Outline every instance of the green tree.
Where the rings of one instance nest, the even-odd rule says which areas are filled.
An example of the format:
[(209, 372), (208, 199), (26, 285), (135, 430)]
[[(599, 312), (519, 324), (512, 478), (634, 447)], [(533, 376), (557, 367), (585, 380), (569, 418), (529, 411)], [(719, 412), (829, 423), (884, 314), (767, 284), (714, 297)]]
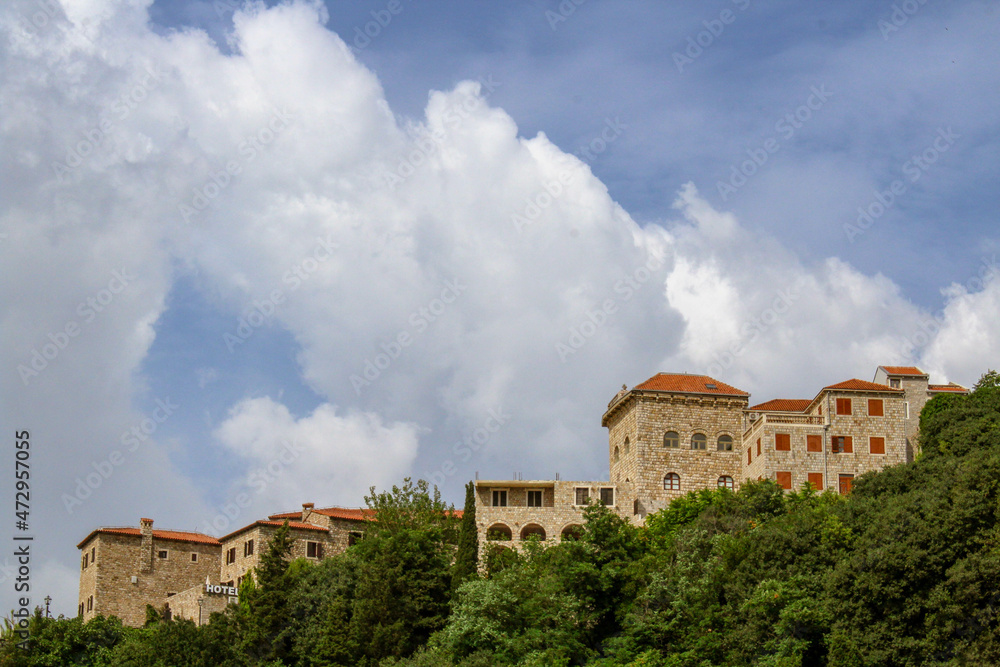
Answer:
[(288, 600), (291, 578), (288, 572), (289, 558), (293, 544), (288, 519), (273, 534), (254, 571), (255, 586), (242, 591), (247, 598), (242, 637), (243, 650), (250, 657), (261, 660), (281, 659), (287, 655), (291, 640), (288, 630)]
[(466, 484), (465, 504), (458, 537), (458, 546), (452, 572), (452, 589), (456, 591), (462, 583), (476, 576), (478, 569), (478, 553), (479, 545), (476, 518), (475, 487), (473, 481)]

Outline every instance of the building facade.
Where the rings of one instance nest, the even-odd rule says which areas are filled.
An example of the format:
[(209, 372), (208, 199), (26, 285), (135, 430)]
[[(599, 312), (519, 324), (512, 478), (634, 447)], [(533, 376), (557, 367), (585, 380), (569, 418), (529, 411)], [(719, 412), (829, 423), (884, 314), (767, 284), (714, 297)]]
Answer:
[(125, 625), (140, 626), (146, 621), (146, 606), (150, 605), (169, 617), (189, 619), (200, 624), (238, 599), (238, 586), (257, 564), (275, 531), (288, 519), (293, 543), (291, 557), (318, 560), (340, 553), (363, 536), (366, 522), (372, 517), (369, 510), (336, 507), (315, 509), (313, 503), (305, 503), (300, 511), (271, 515), (220, 538), (198, 533), (153, 529), (153, 519), (141, 518), (139, 527), (97, 528), (77, 545), (81, 552), (81, 565), (78, 613), (85, 621), (99, 615), (119, 617)]
[(813, 399), (776, 399), (750, 406), (749, 393), (704, 375), (660, 373), (629, 390), (626, 385), (611, 400), (601, 422), (608, 430), (609, 482), (510, 481), (476, 481), (477, 520), (481, 543), (500, 542), (515, 547), (533, 535), (552, 542), (572, 533), (582, 524), (583, 505), (573, 491), (577, 485), (591, 489), (607, 489), (609, 507), (640, 525), (648, 514), (666, 507), (671, 500), (696, 489), (725, 487), (736, 491), (747, 480), (771, 479), (789, 492), (810, 484), (815, 490), (849, 494), (856, 476), (912, 460), (919, 452), (919, 413), (928, 399), (941, 392), (968, 393), (968, 389), (955, 384), (931, 385), (927, 374), (917, 367), (879, 366), (872, 382), (855, 378), (821, 388)]

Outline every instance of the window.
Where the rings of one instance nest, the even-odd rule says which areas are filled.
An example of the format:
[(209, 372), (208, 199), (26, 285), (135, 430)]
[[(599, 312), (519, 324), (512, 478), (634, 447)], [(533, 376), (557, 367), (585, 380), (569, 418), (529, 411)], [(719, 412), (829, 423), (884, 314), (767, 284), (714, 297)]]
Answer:
[(316, 542), (308, 541), (306, 545), (306, 554), (307, 558), (314, 558), (318, 559), (322, 558), (323, 547), (322, 543)]
[(613, 462), (618, 463), (620, 459), (620, 454), (619, 447), (616, 446), (614, 449), (613, 456)]
[(841, 495), (847, 495), (851, 492), (853, 484), (853, 474), (839, 474), (839, 491)]
[(198, 555), (196, 552), (192, 552), (191, 555), (191, 562), (197, 562), (198, 560)]
[(733, 438), (728, 435), (723, 435), (718, 437), (717, 444), (717, 451), (733, 451)]
[(904, 415), (905, 419), (909, 419), (910, 417), (910, 407), (909, 402), (904, 402)]
[(535, 535), (539, 541), (544, 541), (546, 538), (546, 534), (544, 528), (537, 524), (532, 523), (523, 527), (520, 536), (520, 540), (526, 540)]
[(633, 502), (633, 515), (639, 515), (640, 511), (640, 506), (639, 501), (640, 500), (636, 499)]
[(692, 436), (691, 445), (691, 449), (696, 450), (707, 450), (707, 437), (705, 434), (697, 433)]
[(244, 544), (244, 557), (251, 556), (254, 554), (254, 539), (249, 539)]
[(822, 436), (818, 435), (807, 435), (807, 452), (823, 452), (822, 440)]
[(761, 454), (761, 440), (759, 437), (756, 442), (757, 448), (757, 455), (760, 456)]
[(527, 507), (542, 507), (542, 490), (527, 490)]
[(94, 604), (93, 600), (93, 596), (92, 595), (88, 597), (87, 604), (87, 611), (92, 611), (93, 609)]
[(681, 488), (681, 482), (680, 477), (677, 473), (671, 472), (664, 477), (664, 490), (679, 491)]
[(158, 553), (158, 558), (163, 559), (167, 559), (168, 555), (168, 554), (167, 550), (159, 550)]
[(882, 399), (868, 399), (868, 416), (884, 416), (884, 408)]
[(747, 452), (747, 464), (749, 465), (752, 461), (752, 448), (748, 447)]
[(885, 454), (885, 437), (873, 437), (875, 436), (869, 438), (869, 444), (870, 454)]
[(724, 488), (732, 490), (734, 489), (734, 479), (730, 476), (720, 476), (717, 481), (717, 486), (720, 488)]
[(88, 565), (88, 554), (84, 553), (82, 560), (82, 569), (86, 569)]
[(352, 546), (358, 542), (363, 538), (363, 534), (360, 532), (348, 532), (348, 546)]
[(97, 562), (96, 561), (96, 547), (92, 547), (90, 554), (90, 559), (91, 563)]
[(775, 451), (790, 451), (790, 434), (785, 434), (779, 433), (775, 435)]
[(837, 398), (836, 401), (836, 415), (852, 415), (852, 406), (850, 398)]
[(823, 473), (807, 473), (807, 479), (808, 483), (817, 491), (822, 491), (824, 487), (823, 486)]
[(901, 383), (900, 379), (890, 379), (890, 387), (898, 389), (899, 388)]
[(776, 482), (783, 490), (792, 490), (792, 473), (789, 471), (778, 471), (776, 474)]
[(84, 613), (84, 603), (80, 603), (78, 607), (78, 615), (82, 616)]
[(624, 444), (623, 451), (624, 455), (628, 455), (630, 451), (630, 441), (628, 436), (626, 436), (624, 440)]
[(575, 489), (575, 505), (586, 505), (589, 500), (589, 489), (584, 487), (579, 487)]
[(664, 447), (671, 448), (679, 448), (679, 441), (680, 441), (678, 433), (674, 431), (669, 431), (664, 434)]
[(492, 490), (492, 507), (507, 507), (507, 490)]
[(610, 507), (614, 507), (614, 488), (609, 488), (605, 487), (600, 489), (600, 500), (603, 505)]
[(852, 437), (848, 436), (833, 436), (831, 440), (831, 449), (832, 453), (853, 453)]
[(487, 540), (494, 541), (508, 541), (512, 540), (512, 531), (506, 524), (498, 523), (491, 526), (487, 531)]
[(236, 550), (234, 546), (228, 550), (227, 554), (227, 558), (226, 562), (229, 564), (235, 563), (236, 559)]

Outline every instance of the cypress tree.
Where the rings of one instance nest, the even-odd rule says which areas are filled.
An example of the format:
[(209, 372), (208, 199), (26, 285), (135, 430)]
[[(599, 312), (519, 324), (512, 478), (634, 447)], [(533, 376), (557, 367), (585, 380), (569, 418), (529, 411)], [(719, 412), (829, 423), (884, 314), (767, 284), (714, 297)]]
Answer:
[(464, 510), (459, 532), (457, 552), (453, 567), (452, 589), (456, 590), (462, 583), (476, 575), (478, 567), (478, 534), (476, 524), (474, 482), (469, 482), (466, 486), (466, 496)]

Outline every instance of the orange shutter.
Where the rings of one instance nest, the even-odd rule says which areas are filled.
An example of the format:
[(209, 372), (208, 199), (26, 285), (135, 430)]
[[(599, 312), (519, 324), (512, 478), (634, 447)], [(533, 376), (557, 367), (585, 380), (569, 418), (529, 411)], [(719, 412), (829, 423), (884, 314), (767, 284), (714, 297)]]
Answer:
[(822, 452), (822, 437), (819, 435), (807, 435), (807, 452)]
[(885, 454), (885, 437), (870, 437), (870, 454)]
[(818, 491), (823, 491), (824, 488), (823, 483), (823, 473), (808, 473), (807, 477), (807, 481)]
[(757, 446), (757, 455), (760, 456), (761, 454), (761, 440), (759, 437), (756, 442)]
[(869, 416), (884, 416), (883, 399), (868, 399), (868, 412)]
[(775, 435), (775, 449), (778, 451), (790, 451), (790, 434), (783, 434), (779, 433)]
[(748, 447), (747, 452), (747, 460), (748, 466), (752, 461), (752, 448)]
[(847, 435), (843, 440), (843, 453), (853, 453), (852, 437)]
[(776, 480), (779, 486), (786, 490), (790, 490), (792, 487), (792, 475), (790, 471), (780, 471), (776, 473)]
[(847, 495), (851, 492), (853, 484), (853, 475), (840, 475), (839, 480), (839, 491), (841, 495)]
[(851, 398), (837, 398), (836, 401), (836, 411), (838, 415), (851, 415), (852, 413)]

